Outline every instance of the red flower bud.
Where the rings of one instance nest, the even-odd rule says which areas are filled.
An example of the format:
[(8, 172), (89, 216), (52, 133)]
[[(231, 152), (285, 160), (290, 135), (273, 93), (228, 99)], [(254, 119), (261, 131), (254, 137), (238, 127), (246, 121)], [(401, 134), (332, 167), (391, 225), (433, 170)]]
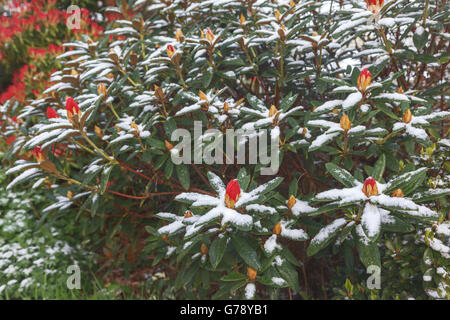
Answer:
[(213, 42), (215, 38), (215, 36), (212, 31), (208, 28), (206, 32), (206, 38), (209, 42)]
[(175, 53), (175, 50), (173, 46), (169, 44), (168, 46), (167, 44), (167, 54), (169, 58), (172, 58)]
[(46, 112), (48, 119), (55, 118), (60, 118), (60, 116), (58, 114), (53, 108), (49, 107), (48, 107)]
[(70, 98), (67, 98), (66, 103), (67, 117), (70, 121), (75, 113), (79, 115), (77, 116), (81, 116), (80, 110), (78, 105), (72, 97), (68, 97)]
[(348, 116), (344, 113), (340, 120), (340, 127), (345, 131), (347, 131), (351, 129), (351, 123)]
[(403, 197), (403, 193), (401, 189), (397, 189), (393, 191), (391, 195), (391, 197)]
[(235, 203), (239, 198), (241, 194), (239, 183), (237, 179), (232, 179), (228, 184), (226, 190), (225, 199), (225, 203), (228, 208), (234, 208)]
[(370, 11), (375, 14), (376, 13), (380, 11), (383, 6), (384, 2), (384, 0), (366, 0), (367, 8)]
[(371, 75), (370, 71), (366, 68), (360, 72), (360, 74), (357, 80), (357, 85), (358, 89), (362, 92), (364, 92), (371, 82)]
[(9, 136), (11, 137), (7, 137), (5, 140), (6, 144), (10, 144), (16, 140), (16, 136)]
[(37, 146), (37, 148), (36, 146), (32, 152), (33, 156), (35, 157), (36, 161), (40, 163), (44, 160), (44, 156), (42, 150), (40, 149), (42, 148)]
[(205, 255), (208, 253), (208, 248), (206, 244), (202, 243), (201, 248), (201, 252), (204, 256)]
[(402, 121), (405, 123), (410, 123), (412, 119), (412, 114), (410, 109), (408, 108), (406, 112), (404, 114), (402, 118)]
[(373, 196), (377, 196), (378, 194), (378, 190), (376, 180), (370, 177), (366, 179), (363, 185), (362, 192), (368, 197)]
[(250, 281), (255, 281), (257, 275), (257, 271), (254, 269), (250, 267), (247, 267), (247, 274)]
[(280, 234), (282, 230), (281, 224), (282, 223), (278, 222), (273, 229), (273, 234), (278, 235)]

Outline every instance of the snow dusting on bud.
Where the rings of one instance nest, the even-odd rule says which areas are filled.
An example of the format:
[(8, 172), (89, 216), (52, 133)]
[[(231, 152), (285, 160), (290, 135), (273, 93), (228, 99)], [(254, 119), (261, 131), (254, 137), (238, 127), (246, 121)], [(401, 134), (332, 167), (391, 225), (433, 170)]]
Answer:
[(210, 42), (212, 43), (214, 41), (215, 37), (215, 36), (212, 31), (208, 28), (206, 32), (206, 39)]
[(360, 72), (360, 74), (357, 80), (357, 86), (360, 92), (364, 92), (371, 82), (371, 75), (370, 71), (366, 68)]
[(188, 209), (185, 213), (184, 218), (189, 218), (193, 216), (192, 212), (189, 210)]
[(167, 54), (169, 58), (172, 58), (174, 56), (175, 52), (175, 50), (173, 46), (169, 44), (168, 46), (167, 44)]
[(35, 147), (33, 151), (32, 152), (32, 153), (35, 158), (37, 162), (42, 163), (40, 162), (44, 161), (44, 157), (43, 152), (41, 149), (42, 148), (38, 146), (36, 147)]
[(368, 197), (373, 196), (377, 196), (378, 194), (378, 189), (376, 181), (371, 177), (370, 177), (366, 179), (363, 185), (363, 189), (362, 190), (364, 194)]
[(374, 14), (378, 13), (381, 9), (383, 7), (384, 1), (385, 0), (366, 0), (367, 8), (370, 11)]
[(275, 17), (278, 21), (279, 20), (281, 15), (278, 9), (276, 9), (275, 13)]
[(391, 197), (403, 197), (403, 193), (401, 189), (397, 189), (393, 191), (391, 195)]
[(240, 19), (240, 24), (244, 24), (246, 21), (246, 20), (243, 14), (241, 12)]
[(228, 184), (226, 188), (225, 201), (226, 206), (229, 208), (234, 208), (235, 203), (239, 198), (241, 194), (239, 183), (237, 179), (232, 179)]
[(97, 86), (97, 93), (100, 95), (106, 96), (106, 87), (103, 83), (99, 83)]
[(271, 117), (275, 115), (278, 111), (278, 109), (273, 105), (272, 105), (269, 110), (269, 117)]

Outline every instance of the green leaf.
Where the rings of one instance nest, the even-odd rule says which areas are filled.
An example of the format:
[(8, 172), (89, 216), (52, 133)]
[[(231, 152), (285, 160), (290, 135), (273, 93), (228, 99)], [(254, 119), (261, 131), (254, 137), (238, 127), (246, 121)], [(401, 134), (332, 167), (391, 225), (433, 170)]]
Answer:
[(334, 221), (330, 224), (320, 230), (311, 241), (309, 246), (307, 249), (307, 256), (311, 256), (315, 254), (327, 246), (335, 236), (339, 233), (341, 229), (346, 223), (345, 218), (339, 218)]
[(203, 73), (202, 82), (203, 87), (206, 89), (208, 88), (211, 82), (213, 75), (213, 68), (209, 67), (208, 67), (206, 71)]
[(297, 178), (294, 177), (294, 178), (291, 182), (289, 186), (288, 194), (289, 196), (292, 195), (296, 196), (298, 191), (298, 182)]
[(209, 249), (209, 256), (211, 264), (214, 270), (215, 269), (216, 269), (222, 259), (226, 249), (227, 243), (227, 237), (223, 236), (219, 237), (217, 237), (212, 243)]
[(358, 233), (360, 232), (356, 232), (358, 241), (357, 242), (357, 248), (361, 261), (367, 269), (371, 264), (376, 266), (381, 267), (380, 253), (376, 242), (369, 242), (367, 238), (365, 238)]
[(328, 86), (327, 82), (320, 78), (318, 79), (317, 79), (316, 83), (316, 87), (317, 91), (321, 94), (325, 92), (327, 90), (327, 86)]
[(300, 267), (301, 266), (298, 260), (293, 254), (287, 247), (283, 246), (282, 252), (281, 253), (283, 257), (287, 259), (287, 261), (288, 261), (294, 265), (298, 267)]
[(246, 168), (241, 168), (238, 173), (237, 178), (238, 181), (241, 189), (244, 190), (246, 190), (247, 189), (250, 182), (250, 177), (247, 173), (245, 169)]
[(165, 155), (158, 157), (156, 163), (155, 161), (154, 170), (156, 170), (160, 169), (165, 162), (169, 157), (167, 154), (163, 154)]
[(150, 137), (149, 137), (145, 139), (148, 144), (152, 147), (162, 150), (166, 150), (165, 144), (164, 141), (162, 141), (156, 138)]
[(336, 180), (340, 182), (347, 187), (352, 187), (357, 185), (358, 183), (356, 179), (346, 170), (341, 168), (335, 164), (330, 162), (325, 165), (327, 170)]
[(444, 196), (450, 195), (450, 188), (446, 188), (448, 189), (432, 189), (414, 194), (412, 197), (413, 201), (418, 203), (423, 202), (427, 202), (440, 198)]
[(181, 164), (175, 166), (177, 174), (177, 176), (182, 185), (185, 190), (188, 190), (190, 186), (190, 179), (189, 170), (187, 166), (183, 164)]
[(355, 227), (355, 223), (348, 223), (343, 229), (340, 235), (341, 243), (345, 241), (347, 238), (348, 234), (350, 234), (353, 230)]
[[(257, 188), (259, 192), (260, 195), (266, 194), (274, 189), (282, 182), (284, 178), (282, 177), (276, 177), (276, 178), (262, 185)], [(254, 191), (253, 189), (252, 191)]]
[(403, 185), (402, 190), (405, 195), (409, 195), (410, 194), (418, 188), (422, 186), (424, 181), (426, 177), (426, 171), (420, 173), (416, 176), (410, 181)]
[[(167, 136), (170, 137), (172, 136), (172, 132), (177, 129), (177, 125), (175, 119), (173, 118), (168, 118), (166, 122), (164, 124), (164, 128)], [(164, 150), (165, 144), (164, 145), (162, 149), (163, 150)]]
[(174, 284), (174, 288), (177, 290), (187, 285), (193, 278), (197, 272), (199, 268), (199, 264), (198, 263), (194, 263), (194, 264), (182, 270), (178, 275), (176, 279)]
[(210, 170), (207, 174), (208, 179), (211, 186), (218, 194), (222, 194), (225, 190), (226, 188), (221, 178), (211, 171)]
[(292, 266), (288, 263), (286, 262), (282, 262), (284, 263), (280, 266), (277, 265), (276, 267), (282, 278), (286, 280), (289, 285), (295, 292), (299, 292), (299, 287), (298, 274), (294, 267)]
[(106, 192), (107, 185), (109, 178), (111, 172), (114, 167), (113, 165), (107, 165), (103, 170), (101, 178), (100, 189), (100, 194), (104, 194), (105, 190)]
[(426, 174), (427, 168), (424, 167), (414, 171), (410, 171), (403, 174), (389, 181), (386, 186), (384, 193), (389, 195), (393, 191), (399, 188), (403, 189), (403, 187), (407, 184), (412, 183), (418, 180), (422, 174)]
[(261, 267), (261, 264), (258, 257), (257, 253), (248, 243), (248, 241), (238, 236), (234, 235), (232, 237), (232, 243), (235, 249), (241, 258), (244, 260), (247, 265), (258, 271)]
[(384, 113), (393, 119), (397, 121), (400, 121), (400, 118), (391, 111), (390, 110), (389, 108), (385, 106), (383, 102), (379, 102), (381, 103), (375, 103), (375, 106)]
[[(323, 205), (320, 205), (320, 206), (317, 210), (312, 212), (307, 215), (311, 216), (314, 216), (327, 212), (337, 209), (354, 204), (350, 202), (348, 202), (343, 205), (338, 203), (331, 203)], [(319, 200), (322, 201), (324, 200)]]
[(400, 232), (405, 233), (415, 231), (414, 226), (397, 217), (396, 217), (391, 214), (389, 219), (389, 223), (385, 222), (382, 221), (382, 228), (384, 231), (395, 232)]
[(420, 28), (423, 32), (420, 34), (416, 31), (420, 29), (418, 27), (417, 29), (413, 36), (413, 42), (418, 51), (424, 48), (428, 40), (428, 32), (426, 32), (421, 26)]
[(247, 100), (250, 105), (254, 108), (261, 112), (265, 112), (267, 108), (266, 107), (264, 103), (255, 96), (248, 94), (247, 96)]
[(177, 249), (177, 260), (176, 258), (177, 263), (181, 261), (185, 256), (187, 254), (200, 242), (201, 238), (202, 237), (197, 236), (197, 237), (191, 239), (190, 242), (192, 242), (188, 245), (187, 246), (185, 241), (184, 245), (181, 251), (178, 251)]
[(222, 277), (220, 280), (225, 281), (235, 281), (246, 280), (247, 278), (248, 277), (244, 274), (242, 273), (232, 272)]
[(371, 175), (376, 181), (380, 181), (383, 175), (385, 169), (386, 163), (386, 158), (385, 154), (382, 154), (379, 158), (375, 164)]
[(352, 271), (354, 270), (354, 256), (352, 248), (346, 241), (343, 245), (343, 252), (345, 265), (347, 269), (347, 270)]
[(292, 95), (290, 92), (282, 101), (280, 105), (280, 109), (283, 111), (287, 111), (292, 105), (296, 100), (297, 98), (297, 94), (293, 96)]
[(166, 179), (170, 179), (172, 176), (174, 165), (172, 161), (168, 161), (166, 164), (166, 166), (164, 170)]

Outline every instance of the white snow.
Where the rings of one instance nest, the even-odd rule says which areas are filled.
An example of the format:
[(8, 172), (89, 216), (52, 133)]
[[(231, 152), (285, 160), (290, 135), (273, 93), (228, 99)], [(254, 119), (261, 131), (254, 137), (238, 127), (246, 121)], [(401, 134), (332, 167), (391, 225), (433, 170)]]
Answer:
[(247, 211), (252, 211), (260, 213), (276, 214), (276, 210), (274, 208), (263, 205), (257, 204), (252, 204), (245, 207)]
[(268, 238), (264, 244), (264, 250), (269, 254), (271, 254), (277, 249), (281, 250), (282, 248), (277, 242), (277, 236), (275, 233)]
[(26, 170), (23, 172), (12, 181), (11, 181), (7, 187), (7, 190), (11, 189), (12, 187), (30, 176), (35, 174), (39, 172), (39, 169), (37, 168), (33, 168)]
[(245, 298), (249, 300), (254, 298), (256, 291), (256, 287), (254, 283), (248, 283), (245, 288)]
[[(291, 209), (291, 213), (292, 212), (294, 216), (299, 216), (300, 214), (305, 213), (305, 214), (313, 212), (317, 210), (316, 208), (309, 206), (308, 202), (299, 200), (300, 199), (296, 199), (296, 201), (294, 205)], [(288, 202), (287, 200), (286, 203)]]
[(335, 220), (330, 224), (321, 229), (311, 241), (311, 244), (318, 244), (328, 239), (331, 233), (333, 233), (346, 224), (346, 222), (345, 218), (339, 218)]
[(342, 103), (343, 110), (347, 110), (354, 106), (359, 102), (360, 102), (362, 98), (362, 94), (358, 91), (358, 92), (351, 93), (351, 94), (347, 96), (347, 97)]
[(272, 277), (271, 279), (273, 283), (274, 283), (279, 286), (283, 286), (287, 284), (287, 282), (283, 279), (279, 277)]
[(339, 106), (342, 105), (342, 100), (332, 100), (326, 102), (320, 106), (319, 106), (313, 111), (317, 113), (321, 113), (330, 111)]
[(381, 220), (381, 216), (377, 206), (374, 205), (369, 202), (365, 204), (365, 205), (361, 219), (361, 222), (366, 232), (368, 237), (371, 238), (375, 237), (380, 232)]
[(309, 238), (307, 234), (304, 230), (300, 229), (290, 229), (286, 227), (286, 222), (282, 221), (281, 224), (281, 232), (280, 234), (282, 237), (297, 241), (304, 240), (308, 239)]

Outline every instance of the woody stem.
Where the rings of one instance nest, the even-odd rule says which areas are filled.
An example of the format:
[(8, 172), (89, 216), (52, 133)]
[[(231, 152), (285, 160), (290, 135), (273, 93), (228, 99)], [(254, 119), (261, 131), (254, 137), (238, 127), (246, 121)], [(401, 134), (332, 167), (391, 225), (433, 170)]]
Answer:
[(120, 118), (116, 111), (115, 110), (115, 109), (112, 104), (113, 103), (109, 103), (109, 106), (111, 110), (117, 119), (121, 119)]
[(112, 158), (106, 154), (99, 148), (95, 145), (95, 143), (90, 140), (87, 136), (85, 132), (80, 132), (83, 138), (98, 152), (106, 159), (110, 162), (115, 164), (118, 162), (113, 158)]

